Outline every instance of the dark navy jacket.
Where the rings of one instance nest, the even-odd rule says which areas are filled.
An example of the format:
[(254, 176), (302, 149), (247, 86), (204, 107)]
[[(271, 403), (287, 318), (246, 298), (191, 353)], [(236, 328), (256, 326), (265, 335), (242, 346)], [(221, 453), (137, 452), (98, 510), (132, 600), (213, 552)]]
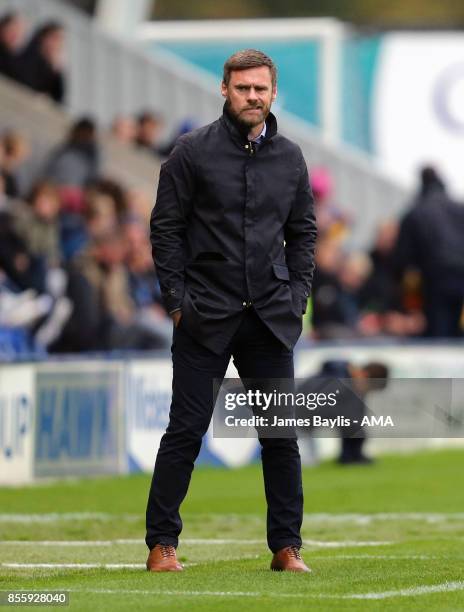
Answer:
[(224, 350), (238, 326), (244, 309), (253, 306), (262, 320), (287, 348), (292, 348), (299, 336), (313, 277), (316, 230), (313, 201), (306, 164), (299, 146), (277, 133), (277, 123), (273, 114), (268, 115), (266, 137), (256, 149), (225, 109), (222, 117), (208, 125), (182, 136), (168, 159), (161, 167), (156, 203), (151, 216), (151, 238), (154, 259), (165, 304), (169, 312), (181, 307), (183, 328), (205, 346), (218, 354)]

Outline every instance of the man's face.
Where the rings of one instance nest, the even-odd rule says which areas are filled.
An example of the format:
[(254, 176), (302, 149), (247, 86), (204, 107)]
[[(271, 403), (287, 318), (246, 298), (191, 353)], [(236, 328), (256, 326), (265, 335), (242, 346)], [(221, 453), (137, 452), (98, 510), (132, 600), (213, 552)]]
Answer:
[(270, 111), (271, 106), (276, 96), (276, 87), (272, 85), (271, 72), (267, 66), (259, 67), (241, 70), (236, 70), (231, 72), (228, 86), (223, 82), (221, 86), (221, 93), (225, 97), (230, 112), (237, 120), (248, 128), (252, 128), (264, 122)]

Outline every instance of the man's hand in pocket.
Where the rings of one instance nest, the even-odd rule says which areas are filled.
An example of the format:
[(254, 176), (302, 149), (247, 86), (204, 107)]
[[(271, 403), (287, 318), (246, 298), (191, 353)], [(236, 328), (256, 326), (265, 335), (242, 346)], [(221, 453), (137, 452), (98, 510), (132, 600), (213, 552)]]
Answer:
[(177, 328), (181, 319), (182, 315), (182, 311), (180, 310), (173, 312), (171, 316), (173, 320), (175, 327)]

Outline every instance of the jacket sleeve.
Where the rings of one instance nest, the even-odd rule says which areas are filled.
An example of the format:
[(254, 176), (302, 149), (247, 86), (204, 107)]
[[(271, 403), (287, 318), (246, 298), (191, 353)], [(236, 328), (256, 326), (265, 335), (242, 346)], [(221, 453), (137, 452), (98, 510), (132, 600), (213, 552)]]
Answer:
[(302, 314), (306, 312), (307, 302), (311, 292), (312, 281), (315, 265), (314, 259), (317, 231), (314, 207), (314, 201), (305, 160), (301, 154), (299, 167), (300, 173), (296, 196), (289, 216), (286, 222), (284, 232), (286, 247), (286, 259), (290, 274), (290, 281), (293, 291), (301, 298)]
[(171, 313), (181, 307), (184, 292), (185, 260), (185, 236), (188, 217), (191, 209), (195, 186), (195, 178), (192, 149), (192, 145), (182, 137), (177, 143), (169, 158), (161, 167), (156, 202), (151, 215), (150, 225), (151, 233), (152, 254), (160, 284), (163, 301), (167, 311)]

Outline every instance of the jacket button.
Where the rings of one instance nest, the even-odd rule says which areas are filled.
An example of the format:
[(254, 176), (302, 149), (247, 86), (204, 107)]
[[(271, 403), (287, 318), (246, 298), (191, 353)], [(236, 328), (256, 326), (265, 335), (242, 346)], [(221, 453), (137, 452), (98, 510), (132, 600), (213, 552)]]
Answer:
[(245, 300), (242, 304), (243, 307), (246, 307), (247, 306), (247, 302)]

